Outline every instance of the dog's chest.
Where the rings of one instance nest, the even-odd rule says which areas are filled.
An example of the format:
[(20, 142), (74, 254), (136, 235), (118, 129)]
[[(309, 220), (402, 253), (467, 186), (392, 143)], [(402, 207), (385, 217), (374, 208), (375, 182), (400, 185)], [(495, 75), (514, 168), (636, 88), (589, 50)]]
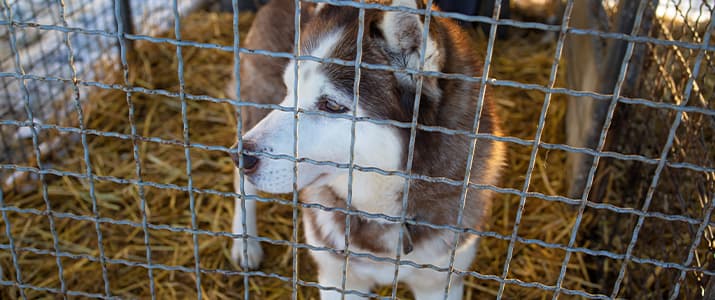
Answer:
[[(399, 246), (404, 251), (405, 245), (399, 237), (400, 226), (393, 225), (376, 228), (364, 228), (361, 223), (351, 221), (351, 235), (349, 240), (350, 262), (350, 272), (362, 278), (369, 278), (378, 284), (385, 285), (394, 281), (396, 254)], [(321, 268), (328, 264), (342, 264), (344, 258), (345, 242), (344, 218), (335, 218), (336, 212), (310, 208), (303, 211), (306, 242), (311, 246), (328, 248), (336, 251), (314, 251), (310, 252)], [(398, 280), (420, 276), (426, 276), (424, 280), (434, 279), (434, 273), (413, 266), (414, 264), (441, 267), (448, 266), (450, 253), (445, 246), (451, 240), (452, 234), (438, 234), (421, 242), (408, 254), (402, 253), (400, 260), (413, 263), (400, 266)], [(465, 267), (470, 263), (475, 249), (475, 238), (471, 238), (461, 242), (458, 248), (456, 266)], [(463, 259), (464, 253), (468, 254), (469, 259)], [(403, 236), (410, 233), (404, 231)], [(365, 254), (372, 255), (366, 258)]]
[(321, 205), (329, 209), (309, 208), (303, 209), (303, 215), (306, 233), (306, 237), (310, 243), (339, 250), (345, 250), (345, 241), (347, 226), (349, 222), (349, 246), (351, 251), (357, 251), (384, 254), (396, 253), (399, 236), (399, 226), (386, 222), (378, 217), (372, 218), (355, 215), (351, 211), (350, 215), (333, 209), (346, 209), (346, 203), (333, 191), (327, 188), (314, 192), (310, 190), (301, 193), (302, 201)]
[[(404, 188), (405, 180), (397, 176), (387, 176), (375, 173), (359, 172), (355, 172), (353, 177), (352, 188), (351, 206), (357, 210), (373, 214), (382, 214), (390, 216), (400, 216), (402, 209), (402, 192)], [(335, 197), (343, 199), (347, 199), (349, 182), (347, 174), (335, 179), (330, 185)], [(321, 196), (316, 197), (315, 201), (328, 204), (336, 201), (332, 199), (325, 199), (322, 194)], [(378, 221), (382, 221), (379, 219), (372, 219)]]
[[(313, 204), (319, 204), (325, 208), (304, 208), (303, 215), (306, 237), (311, 245), (326, 247), (341, 251), (345, 249), (346, 232), (350, 233), (348, 241), (350, 251), (368, 253), (390, 257), (394, 257), (398, 250), (404, 255), (407, 254), (419, 260), (426, 260), (440, 253), (430, 253), (444, 249), (442, 238), (443, 233), (427, 232), (422, 231), (417, 235), (413, 225), (402, 226), (384, 219), (380, 216), (370, 215), (351, 210), (349, 214), (345, 214), (346, 203), (334, 190), (327, 188), (309, 188), (300, 193), (301, 201)], [(345, 229), (349, 222), (349, 231)]]

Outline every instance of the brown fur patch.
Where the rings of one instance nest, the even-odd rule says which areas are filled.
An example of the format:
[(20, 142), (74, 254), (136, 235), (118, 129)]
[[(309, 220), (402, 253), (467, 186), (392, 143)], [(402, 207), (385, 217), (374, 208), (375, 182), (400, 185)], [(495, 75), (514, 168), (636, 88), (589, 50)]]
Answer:
[[(241, 53), (240, 60), (241, 100), (261, 104), (278, 104), (286, 97), (286, 88), (283, 82), (282, 74), (289, 60), (285, 58), (273, 57), (260, 54), (251, 54)], [(251, 50), (264, 50), (276, 52), (289, 53), (293, 52), (294, 20), (294, 0), (271, 0), (268, 4), (264, 5), (257, 13), (251, 28), (244, 41), (240, 46)], [(269, 113), (269, 109), (245, 106), (241, 109), (244, 133), (249, 130)], [(301, 24), (305, 24), (312, 18), (315, 4), (302, 4)], [(236, 99), (236, 89), (237, 79), (233, 78), (226, 91), (229, 97)]]

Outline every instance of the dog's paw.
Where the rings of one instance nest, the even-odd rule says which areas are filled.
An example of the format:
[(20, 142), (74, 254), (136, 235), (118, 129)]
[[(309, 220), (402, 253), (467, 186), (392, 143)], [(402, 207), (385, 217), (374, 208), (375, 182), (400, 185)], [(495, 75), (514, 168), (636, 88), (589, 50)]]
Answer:
[[(259, 242), (254, 240), (250, 240), (245, 241), (239, 237), (238, 239), (234, 239), (232, 248), (231, 253), (231, 257), (234, 263), (240, 266), (244, 269), (248, 269), (250, 270), (258, 268), (262, 260), (263, 256), (263, 251), (261, 247)], [(244, 255), (244, 246), (247, 246), (247, 251)]]

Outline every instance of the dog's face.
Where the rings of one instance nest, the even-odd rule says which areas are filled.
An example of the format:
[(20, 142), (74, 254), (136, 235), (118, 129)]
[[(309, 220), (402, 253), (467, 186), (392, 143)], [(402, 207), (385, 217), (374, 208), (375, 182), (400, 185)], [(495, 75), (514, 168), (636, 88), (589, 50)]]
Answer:
[[(361, 121), (354, 124), (350, 118), (353, 113), (359, 118), (363, 117), (380, 120), (410, 121), (414, 95), (414, 83), (412, 77), (385, 71), (361, 69), (358, 105), (354, 106), (355, 67), (301, 60), (289, 62), (283, 77), (287, 95), (280, 106), (297, 108), (302, 112), (322, 112), (328, 116), (299, 113), (297, 123), (293, 112), (275, 110), (242, 137), (250, 146), (249, 150), (293, 157), (297, 145), (297, 156), (319, 161), (328, 161), (344, 165), (349, 165), (354, 131), (354, 163), (362, 167), (371, 167), (386, 170), (403, 170), (408, 140), (408, 131), (394, 126)], [(362, 61), (367, 63), (417, 68), (423, 24), (417, 16), (392, 12), (369, 11), (366, 17)], [(357, 51), (358, 10), (353, 8), (325, 6), (320, 8), (313, 20), (303, 28), (300, 46), (301, 54), (322, 58), (336, 58), (354, 62)], [(294, 162), (288, 159), (275, 159), (259, 155), (257, 164), (247, 172), (249, 180), (260, 190), (271, 193), (287, 193), (293, 190)], [(312, 184), (327, 183), (347, 173), (347, 168), (298, 161), (297, 189), (301, 189)], [(436, 70), (442, 58), (433, 39), (428, 40), (426, 68)], [(423, 93), (435, 92), (436, 84), (426, 81)], [(392, 4), (417, 7), (418, 0), (406, 1)]]

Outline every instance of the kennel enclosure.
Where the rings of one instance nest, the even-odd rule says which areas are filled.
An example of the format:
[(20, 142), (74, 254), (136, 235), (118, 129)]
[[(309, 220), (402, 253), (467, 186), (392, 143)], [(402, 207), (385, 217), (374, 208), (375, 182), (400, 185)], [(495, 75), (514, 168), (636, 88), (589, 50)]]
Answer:
[[(302, 207), (296, 199), (262, 195), (254, 197), (271, 216), (263, 216), (268, 228), (255, 238), (264, 244), (275, 265), (247, 272), (229, 264), (225, 250), (234, 236), (227, 225), (236, 193), (230, 185), (233, 170), (228, 156), (237, 125), (233, 112), (249, 103), (244, 99), (229, 99), (222, 91), (238, 53), (294, 59), (298, 53), (277, 53), (245, 48), (234, 42), (244, 36), (251, 19), (250, 11), (205, 12), (211, 1), (2, 0), (0, 24), (0, 208), (2, 212), (0, 254), (2, 298), (32, 298), (38, 295), (99, 298), (176, 297), (312, 298), (318, 288), (306, 251), (312, 247), (300, 242), (296, 217)], [(712, 1), (535, 1), (512, 1), (514, 19), (498, 19), (501, 6), (496, 4), (494, 18), (401, 8), (390, 8), (436, 17), (447, 17), (490, 25), (488, 34), (477, 34), (487, 65), (482, 78), (445, 74), (421, 74), (480, 81), (501, 101), (500, 115), (505, 122), (530, 128), (526, 134), (510, 127), (504, 136), (486, 136), (512, 148), (509, 181), (500, 186), (481, 187), (500, 193), (491, 228), (483, 232), (451, 228), (481, 237), (483, 245), (477, 255), (478, 263), (470, 270), (453, 270), (470, 279), (467, 293), (473, 297), (678, 298), (710, 298), (715, 293), (712, 230), (715, 189), (715, 103), (715, 74)], [(530, 45), (543, 56), (513, 66), (506, 62), (528, 54), (515, 51)], [(372, 3), (313, 0), (296, 2), (383, 9)], [(388, 289), (375, 291), (376, 298), (410, 297)], [(512, 37), (497, 41), (496, 28), (508, 28)], [(554, 230), (539, 214), (564, 222)], [(524, 226), (541, 224), (543, 232), (525, 232)], [(532, 112), (517, 122), (518, 109)], [(436, 128), (443, 134), (468, 134)], [(237, 0), (227, 8), (238, 8)]]

